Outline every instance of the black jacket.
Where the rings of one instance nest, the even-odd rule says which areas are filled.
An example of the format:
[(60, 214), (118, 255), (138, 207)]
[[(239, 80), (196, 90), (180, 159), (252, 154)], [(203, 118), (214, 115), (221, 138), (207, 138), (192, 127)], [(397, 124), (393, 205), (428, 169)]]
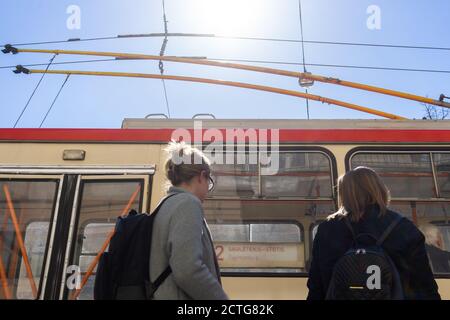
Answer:
[[(437, 286), (432, 273), (426, 251), (424, 236), (410, 220), (403, 219), (393, 230), (383, 244), (385, 250), (393, 260), (399, 271), (406, 299), (440, 299)], [(341, 216), (337, 216), (320, 224), (313, 245), (312, 259), (308, 282), (309, 293), (308, 300), (321, 300), (325, 299), (333, 268), (338, 259), (344, 255), (346, 251), (352, 247), (353, 239), (350, 231)], [(394, 219), (398, 213), (388, 210), (385, 215), (379, 215), (378, 206), (368, 208), (360, 221), (351, 225), (356, 233), (369, 233), (378, 238)]]

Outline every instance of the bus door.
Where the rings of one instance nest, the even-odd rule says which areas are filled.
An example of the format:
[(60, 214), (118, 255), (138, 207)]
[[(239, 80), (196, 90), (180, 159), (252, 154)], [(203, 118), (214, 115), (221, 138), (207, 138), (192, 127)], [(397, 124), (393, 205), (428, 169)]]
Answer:
[(73, 168), (67, 169), (59, 168), (19, 169), (10, 171), (18, 173), (12, 174), (1, 168), (0, 179), (0, 299), (92, 299), (96, 268), (100, 254), (107, 249), (117, 217), (126, 214), (132, 209), (142, 212), (149, 212), (151, 183), (155, 167), (131, 168), (102, 168)]
[(108, 249), (109, 241), (112, 236), (116, 220), (120, 216), (126, 215), (132, 208), (139, 212), (148, 211), (148, 206), (150, 202), (150, 175), (125, 175), (121, 176), (109, 175), (83, 175), (78, 178), (75, 198), (72, 211), (68, 242), (66, 248), (64, 267), (65, 272), (62, 278), (60, 293), (60, 299), (77, 299), (86, 300), (93, 299), (93, 292), (96, 268), (101, 254)]
[(58, 210), (62, 193), (63, 175), (29, 175), (17, 174), (13, 175), (1, 174), (0, 181), (0, 299), (42, 299), (46, 280), (44, 276), (48, 271), (50, 254), (55, 237), (54, 229), (58, 219)]

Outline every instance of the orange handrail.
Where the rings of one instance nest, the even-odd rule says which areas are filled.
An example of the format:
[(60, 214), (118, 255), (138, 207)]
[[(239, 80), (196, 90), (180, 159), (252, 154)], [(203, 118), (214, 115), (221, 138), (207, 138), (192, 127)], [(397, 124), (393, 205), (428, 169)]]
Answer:
[(5, 214), (3, 222), (1, 231), (0, 236), (0, 281), (1, 281), (4, 292), (5, 298), (8, 299), (12, 299), (12, 295), (9, 287), (8, 280), (5, 267), (3, 260), (3, 233), (6, 229), (6, 226), (8, 219), (7, 211), (5, 209)]
[[(8, 218), (8, 214), (6, 210), (5, 209), (5, 213), (2, 225), (2, 229), (0, 229), (0, 231), (1, 231), (5, 232), (7, 227)], [(0, 253), (2, 252), (3, 246), (3, 233), (0, 233)]]
[(405, 120), (406, 118), (374, 109), (369, 108), (337, 100), (306, 93), (267, 86), (258, 85), (246, 83), (220, 80), (203, 78), (154, 74), (136, 73), (112, 72), (85, 71), (73, 70), (49, 70), (27, 69), (26, 73), (36, 73), (57, 74), (76, 75), (99, 76), (125, 77), (155, 79), (163, 79), (181, 81), (195, 82), (229, 86), (257, 90), (298, 97), (300, 98), (313, 100), (321, 102), (340, 106), (390, 119), (401, 120)]
[[(114, 228), (108, 235), (100, 250), (97, 254), (94, 260), (90, 264), (86, 273), (83, 278), (79, 289), (76, 289), (71, 298), (71, 300), (77, 299), (83, 288), (92, 274), (99, 261), (101, 256), (105, 251), (109, 244), (115, 232)], [(123, 210), (120, 216), (125, 216), (129, 211), (133, 202), (139, 193), (140, 189), (140, 184), (130, 197), (129, 201)]]
[(10, 299), (12, 299), (12, 295), (8, 284), (8, 280), (7, 278), (2, 256), (0, 253), (0, 281), (1, 281), (4, 292), (5, 298), (9, 300)]
[[(11, 278), (13, 278), (15, 274), (16, 270), (15, 265), (16, 267), (19, 259), (19, 246), (17, 241), (15, 241), (14, 244), (12, 252), (12, 258), (10, 264), (8, 277)], [(23, 224), (22, 223), (23, 217), (23, 209), (21, 209), (21, 211), (19, 215), (19, 225)]]
[(73, 55), (104, 56), (126, 59), (159, 60), (165, 61), (203, 65), (230, 68), (264, 73), (310, 80), (358, 89), (396, 97), (447, 108), (450, 108), (450, 103), (399, 91), (373, 86), (360, 83), (347, 81), (336, 78), (322, 76), (304, 72), (299, 72), (263, 67), (233, 63), (229, 63), (203, 59), (186, 58), (170, 56), (162, 56), (141, 54), (110, 52), (83, 51), (71, 50), (57, 50), (35, 49), (29, 49), (13, 48), (16, 52), (39, 53), (64, 54)]
[(7, 185), (4, 185), (3, 187), (8, 207), (10, 212), (11, 220), (12, 220), (18, 242), (24, 262), (26, 268), (27, 276), (29, 280), (33, 295), (36, 299), (37, 295), (37, 289), (31, 266), (29, 260), (20, 229), (13, 203), (11, 197), (9, 189)]

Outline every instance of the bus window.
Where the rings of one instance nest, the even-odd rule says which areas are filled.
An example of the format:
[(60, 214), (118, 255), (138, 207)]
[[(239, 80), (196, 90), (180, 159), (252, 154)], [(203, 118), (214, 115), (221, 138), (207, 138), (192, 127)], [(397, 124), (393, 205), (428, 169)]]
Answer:
[(302, 234), (299, 225), (292, 223), (288, 224), (282, 223), (259, 223), (255, 224), (250, 224), (250, 241), (254, 242), (275, 243), (281, 243), (285, 242), (294, 243), (302, 243)]
[(305, 238), (303, 225), (309, 225), (319, 217), (325, 217), (335, 211), (333, 201), (313, 201), (291, 200), (287, 201), (273, 200), (206, 200), (205, 205), (205, 212), (212, 234), (221, 269), (223, 272), (268, 273), (305, 273), (307, 256), (309, 251), (305, 247)]
[(442, 237), (442, 249), (446, 251), (450, 252), (450, 225), (448, 224), (444, 224), (442, 225), (437, 225), (438, 228)]
[[(81, 253), (79, 257), (79, 266), (82, 273), (86, 272), (94, 260), (98, 253), (101, 249), (104, 242), (107, 237), (108, 233), (114, 228), (115, 223), (90, 223), (84, 228), (84, 232), (82, 237), (83, 241), (82, 244)], [(91, 277), (90, 276), (84, 290), (82, 292), (79, 299), (92, 299), (92, 294), (94, 286), (95, 275)], [(95, 266), (93, 272), (96, 273), (97, 266)]]
[(212, 168), (215, 181), (215, 187), (209, 196), (213, 197), (231, 197), (248, 198), (257, 197), (259, 192), (258, 189), (258, 162), (257, 153), (236, 153), (234, 156), (233, 164), (213, 164)]
[[(44, 262), (45, 251), (48, 232), (49, 230), (49, 222), (31, 222), (26, 228), (24, 241), (28, 257), (32, 266), (33, 273), (40, 273), (40, 269)], [(22, 263), (20, 269), (17, 292), (17, 299), (32, 299), (33, 297), (29, 282), (27, 278), (26, 264)]]
[(437, 246), (442, 251), (438, 251), (438, 254), (431, 252), (437, 250), (430, 250), (430, 247), (427, 248), (430, 260), (431, 267), (435, 273), (439, 273), (448, 276), (450, 273), (450, 225), (448, 222), (444, 223), (437, 223), (436, 225), (437, 229), (438, 227), (440, 240)]
[[(332, 161), (327, 155), (319, 150), (285, 150), (270, 154), (273, 162), (268, 165), (263, 164), (257, 165), (260, 160), (252, 153), (236, 153), (235, 157), (246, 155), (238, 165), (223, 165), (213, 164), (212, 171), (216, 178), (216, 191), (204, 202), (205, 214), (210, 224), (221, 270), (225, 272), (266, 273), (300, 273), (305, 272), (309, 255), (309, 235), (306, 242), (302, 226), (309, 226), (318, 219), (322, 219), (335, 211), (333, 184)], [(278, 167), (273, 160), (274, 156), (278, 157)], [(229, 189), (233, 192), (224, 192)]]
[(301, 242), (301, 232), (298, 225), (292, 223), (288, 224), (283, 223), (248, 223), (244, 224), (240, 223), (236, 224), (214, 224), (209, 225), (211, 232), (214, 236), (214, 241), (243, 242), (271, 242), (275, 243), (280, 242)]
[(218, 224), (212, 223), (214, 224), (209, 224), (209, 227), (214, 240), (214, 241), (219, 242), (231, 242), (229, 241), (245, 242), (250, 239), (250, 224)]
[(79, 266), (82, 280), (87, 279), (87, 281), (83, 288), (79, 292), (74, 288), (69, 288), (69, 299), (73, 299), (76, 295), (77, 299), (84, 300), (93, 299), (93, 290), (95, 279), (95, 267), (92, 274), (88, 277), (87, 272), (91, 266), (96, 266), (94, 260), (100, 250), (105, 243), (109, 234), (113, 230), (117, 217), (123, 214), (127, 214), (131, 208), (142, 212), (143, 180), (128, 180), (83, 180), (81, 184), (81, 193), (78, 208), (78, 225), (75, 237), (75, 251), (72, 257), (70, 265)]
[[(426, 242), (426, 247), (433, 272), (437, 275), (450, 275), (450, 230), (449, 226), (450, 218), (450, 202), (438, 201), (394, 201), (390, 203), (390, 208), (400, 213), (414, 222), (417, 227), (424, 233)], [(430, 232), (429, 229), (433, 224), (434, 231)]]
[(440, 194), (440, 197), (446, 198), (450, 198), (450, 153), (433, 153), (433, 159), (435, 166), (438, 186)]
[[(294, 222), (281, 222), (261, 223), (237, 223), (234, 225), (228, 224), (224, 229), (222, 225), (212, 223), (210, 225), (220, 266), (226, 271), (239, 272), (280, 272), (284, 271), (289, 272), (300, 271), (304, 266), (304, 247), (302, 238), (303, 236), (300, 226)], [(238, 232), (243, 230), (247, 230), (245, 239), (242, 233)], [(241, 234), (240, 238), (235, 237), (236, 233)], [(218, 232), (221, 236), (216, 237)], [(228, 235), (225, 230), (229, 231)]]
[(450, 275), (450, 224), (446, 221), (431, 221), (431, 222), (423, 224), (419, 226), (425, 237), (425, 246), (427, 250), (430, 266), (435, 274), (447, 276)]
[(450, 206), (448, 202), (440, 201), (427, 202), (423, 201), (399, 201), (393, 200), (390, 205), (390, 208), (400, 213), (411, 220), (416, 224), (419, 224), (429, 220), (441, 220), (445, 221), (450, 219)]
[(331, 166), (329, 158), (324, 153), (300, 152), (279, 152), (279, 168), (277, 173), (273, 175), (262, 175), (262, 195), (268, 197), (306, 197), (311, 198), (328, 197), (332, 197), (332, 187)]
[(377, 171), (390, 190), (392, 198), (422, 198), (420, 199), (434, 198), (437, 196), (433, 177), (433, 172), (431, 164), (431, 158), (429, 153), (358, 153), (351, 157), (351, 167), (355, 168), (359, 166), (367, 166)]
[(56, 203), (56, 196), (59, 184), (58, 180), (18, 180), (0, 180), (0, 275), (2, 282), (2, 290), (0, 290), (0, 299), (36, 299), (41, 288), (41, 281), (43, 272), (49, 233), (49, 229)]
[(113, 223), (91, 223), (86, 225), (84, 229), (82, 248), (82, 254), (89, 256), (95, 256), (100, 250), (104, 242), (105, 236), (114, 228), (115, 224)]

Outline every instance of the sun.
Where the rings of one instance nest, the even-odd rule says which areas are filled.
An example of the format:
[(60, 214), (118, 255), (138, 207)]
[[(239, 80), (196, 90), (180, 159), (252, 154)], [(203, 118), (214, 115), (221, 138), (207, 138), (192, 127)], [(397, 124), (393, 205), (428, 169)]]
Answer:
[(219, 36), (235, 36), (257, 34), (260, 26), (264, 21), (264, 15), (267, 10), (266, 1), (256, 0), (196, 0), (191, 7), (194, 21), (206, 33), (212, 33)]

